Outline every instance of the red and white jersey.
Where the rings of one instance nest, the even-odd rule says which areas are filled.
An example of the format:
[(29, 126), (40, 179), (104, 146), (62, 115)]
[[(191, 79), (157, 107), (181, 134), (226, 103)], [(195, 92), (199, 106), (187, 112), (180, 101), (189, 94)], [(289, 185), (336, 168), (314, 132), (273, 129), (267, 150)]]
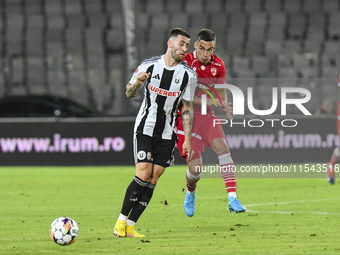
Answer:
[[(201, 97), (201, 95), (207, 93), (203, 89), (209, 91), (214, 97), (218, 96), (210, 89), (216, 84), (225, 84), (226, 80), (226, 75), (224, 61), (214, 54), (212, 54), (210, 58), (208, 63), (204, 65), (199, 61), (196, 55), (196, 51), (193, 52), (186, 54), (184, 61), (197, 73), (198, 81), (198, 86), (195, 93), (196, 97)], [(195, 112), (201, 112), (201, 106), (195, 104), (194, 108)], [(209, 105), (207, 111), (212, 110)], [(211, 97), (208, 94), (207, 97)]]

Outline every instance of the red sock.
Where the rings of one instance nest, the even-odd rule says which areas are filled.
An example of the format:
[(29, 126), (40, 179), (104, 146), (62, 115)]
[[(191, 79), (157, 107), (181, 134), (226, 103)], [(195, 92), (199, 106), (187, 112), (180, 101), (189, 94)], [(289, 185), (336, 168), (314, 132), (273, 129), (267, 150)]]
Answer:
[(190, 192), (194, 192), (196, 189), (197, 183), (200, 179), (201, 175), (200, 173), (196, 176), (189, 172), (189, 168), (186, 173), (187, 187), (188, 191)]
[(225, 183), (226, 189), (228, 193), (231, 192), (236, 192), (236, 187), (235, 168), (234, 163), (231, 157), (230, 153), (226, 153), (218, 156), (219, 160), (219, 164), (221, 168), (221, 174), (223, 179)]

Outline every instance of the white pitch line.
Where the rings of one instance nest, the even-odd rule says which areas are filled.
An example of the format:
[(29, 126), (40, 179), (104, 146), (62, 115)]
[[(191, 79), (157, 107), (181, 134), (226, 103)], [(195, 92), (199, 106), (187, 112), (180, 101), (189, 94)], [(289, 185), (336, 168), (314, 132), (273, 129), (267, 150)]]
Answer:
[(315, 202), (330, 200), (335, 200), (333, 199), (315, 199), (313, 200), (307, 200), (293, 201), (277, 202), (264, 203), (258, 204), (254, 204), (244, 205), (245, 207), (260, 206), (270, 205), (285, 204), (298, 203)]
[[(253, 204), (245, 205), (246, 208), (249, 207), (263, 206), (270, 205), (287, 204), (298, 203), (302, 203), (315, 202), (331, 200), (332, 199), (315, 199), (311, 200), (306, 200), (292, 201), (278, 202), (274, 202), (257, 204)], [(267, 213), (286, 214), (308, 214), (327, 215), (338, 215), (339, 213), (318, 212), (303, 212), (305, 213), (299, 212), (280, 211), (260, 211), (250, 210), (246, 210), (246, 212), (261, 213)]]
[(259, 213), (267, 213), (284, 214), (309, 214), (326, 215), (339, 215), (339, 213), (335, 213), (321, 212), (294, 212), (278, 211), (258, 211), (250, 210), (246, 210), (246, 212)]

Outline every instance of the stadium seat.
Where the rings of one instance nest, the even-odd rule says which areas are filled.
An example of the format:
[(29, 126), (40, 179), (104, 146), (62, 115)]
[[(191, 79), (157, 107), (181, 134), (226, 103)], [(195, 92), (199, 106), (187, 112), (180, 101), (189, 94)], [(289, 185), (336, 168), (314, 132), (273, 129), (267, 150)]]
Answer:
[(288, 40), (283, 42), (283, 51), (287, 54), (293, 55), (292, 54), (303, 52), (302, 51), (302, 42), (304, 41), (296, 40)]
[(253, 13), (251, 14), (257, 13), (263, 11), (263, 1), (261, 0), (245, 0), (244, 12), (245, 11), (247, 13)]
[(321, 9), (321, 1), (319, 0), (306, 0), (302, 2), (302, 11), (305, 13), (315, 13), (320, 11)]
[(252, 54), (259, 55), (263, 53), (263, 42), (265, 38), (265, 31), (267, 20), (266, 14), (264, 13), (255, 13), (250, 15), (249, 20), (249, 24), (247, 30), (248, 31), (246, 47), (247, 54)]
[(13, 55), (13, 54), (20, 55), (22, 50), (22, 43), (23, 37), (22, 39), (23, 23), (23, 16), (20, 14), (12, 14), (7, 16), (6, 38), (3, 39), (6, 40), (7, 44), (7, 52), (6, 52), (8, 56)]
[(304, 39), (305, 37), (305, 31), (306, 19), (305, 15), (298, 13), (299, 14), (293, 13), (288, 15), (288, 19), (289, 23), (287, 37), (288, 35), (288, 39)]
[(65, 12), (67, 16), (79, 15), (83, 14), (82, 11), (81, 0), (69, 0), (65, 1)]
[(175, 13), (171, 15), (170, 16), (170, 26), (169, 24), (170, 29), (174, 28), (179, 27), (187, 28), (189, 23), (189, 18), (187, 14), (185, 13)]
[[(103, 5), (103, 11), (108, 15), (122, 15), (122, 1), (115, 1), (109, 0), (111, 1), (104, 1), (105, 5)], [(137, 8), (145, 2), (142, 0), (138, 0), (140, 1), (136, 1), (136, 6), (135, 4), (136, 10), (136, 15), (139, 13)], [(145, 6), (146, 6), (146, 4), (142, 5)]]
[[(15, 57), (11, 58), (11, 61), (10, 66), (12, 75), (11, 79), (11, 83), (14, 85), (19, 84), (23, 84), (24, 78), (24, 61), (23, 57), (19, 56), (21, 57)], [(1, 71), (0, 73), (2, 73)]]
[(337, 41), (325, 41), (324, 44), (323, 48), (323, 52), (328, 55), (337, 54), (339, 54), (340, 52), (339, 42)]
[[(208, 15), (204, 13), (200, 15), (193, 14), (189, 16), (190, 25), (188, 29), (189, 32), (193, 38), (196, 38), (197, 35), (202, 28), (208, 28)], [(193, 46), (193, 44), (190, 45)]]
[(69, 28), (73, 28), (80, 29), (84, 28), (86, 23), (85, 20), (85, 16), (81, 14), (72, 14), (67, 16), (67, 25)]
[(204, 11), (210, 14), (216, 15), (224, 10), (224, 6), (225, 2), (224, 0), (215, 0), (213, 1), (209, 0), (205, 0), (205, 3), (202, 4), (205, 6)]
[(329, 12), (338, 12), (339, 10), (339, 1), (337, 0), (323, 0), (322, 3), (322, 10)]
[(321, 52), (322, 50), (322, 43), (316, 40), (317, 41), (311, 40), (305, 40), (303, 43), (303, 52), (308, 53), (312, 53), (317, 54)]
[(25, 10), (26, 15), (30, 16), (31, 15), (36, 15), (41, 14), (42, 10), (42, 1), (38, 0), (30, 0), (29, 3), (30, 4), (26, 3)]
[(32, 94), (46, 94), (47, 92), (47, 88), (44, 83), (43, 61), (41, 57), (28, 57), (27, 60), (27, 75), (28, 75), (27, 79), (27, 83), (30, 89), (30, 92), (32, 92)]
[[(327, 76), (321, 79), (321, 85), (320, 100), (322, 97), (322, 101), (324, 100), (328, 100), (333, 106), (332, 113), (336, 113), (337, 108), (336, 106), (338, 102), (338, 96), (337, 98), (338, 92), (338, 85), (337, 87), (338, 81), (338, 75), (336, 76), (328, 76), (327, 74)], [(321, 101), (320, 104), (321, 106)]]
[(300, 12), (301, 10), (301, 6), (300, 1), (296, 0), (284, 0), (283, 3), (283, 8), (284, 12), (289, 13)]
[(216, 14), (210, 15), (210, 24), (209, 28), (215, 32), (217, 39), (216, 45), (218, 50), (219, 49), (225, 52), (227, 49), (226, 41), (227, 33), (227, 28), (229, 24), (227, 14), (223, 13), (220, 13)]
[[(102, 1), (94, 0), (85, 0), (85, 14), (92, 16), (93, 15), (101, 15), (102, 13)], [(114, 2), (116, 2), (115, 0)]]
[(270, 68), (270, 61), (268, 57), (267, 56), (263, 56), (253, 55), (250, 62), (251, 69), (258, 75), (256, 76), (263, 77), (268, 76), (271, 71)]
[(186, 0), (185, 3), (185, 9), (184, 9), (186, 13), (191, 14), (199, 14), (203, 13), (203, 4), (204, 0)]
[(164, 5), (164, 1), (160, 0), (147, 0), (146, 11), (147, 13), (154, 14), (159, 14), (163, 13), (165, 9)]
[(336, 40), (340, 39), (340, 16), (338, 12), (330, 12), (329, 15), (328, 33), (328, 37), (331, 39), (336, 39)]
[(225, 6), (224, 5), (225, 9), (225, 12), (228, 13), (235, 14), (243, 12), (243, 10), (242, 1), (238, 0), (228, 0)]
[(166, 1), (166, 13), (170, 13), (174, 14), (180, 12), (184, 12), (184, 7), (185, 1), (183, 0), (174, 0), (170, 1)]
[(50, 15), (55, 15), (60, 16), (61, 12), (61, 1), (45, 1), (45, 11), (48, 17), (50, 17)]
[(231, 50), (236, 50), (237, 52), (243, 48), (243, 44), (245, 40), (245, 32), (247, 19), (247, 15), (238, 13), (235, 13), (230, 15), (230, 25), (228, 29), (227, 42), (228, 47), (228, 51)]
[(283, 1), (280, 0), (265, 0), (264, 4), (264, 8), (265, 12), (269, 13), (276, 12), (274, 13), (281, 12), (282, 8), (281, 2)]
[(321, 42), (323, 41), (325, 37), (325, 33), (326, 17), (324, 13), (312, 13), (308, 15), (308, 25), (306, 33), (306, 41), (314, 41)]
[(81, 54), (83, 49), (82, 50), (83, 41), (84, 37), (83, 39), (82, 31), (79, 29), (72, 27), (73, 28), (68, 28), (65, 32), (66, 47), (66, 51), (70, 54)]
[(271, 56), (276, 55), (280, 53), (282, 53), (282, 41), (278, 40), (269, 40), (264, 43), (264, 54), (267, 56)]
[(160, 30), (168, 32), (167, 30), (168, 26), (169, 16), (166, 14), (158, 14), (156, 15), (151, 15), (151, 22), (150, 24), (151, 30), (155, 30), (160, 31)]
[(267, 35), (268, 40), (271, 41), (280, 41), (284, 39), (284, 30), (286, 23), (286, 17), (285, 13), (281, 13), (273, 12), (274, 13), (269, 13), (269, 25)]

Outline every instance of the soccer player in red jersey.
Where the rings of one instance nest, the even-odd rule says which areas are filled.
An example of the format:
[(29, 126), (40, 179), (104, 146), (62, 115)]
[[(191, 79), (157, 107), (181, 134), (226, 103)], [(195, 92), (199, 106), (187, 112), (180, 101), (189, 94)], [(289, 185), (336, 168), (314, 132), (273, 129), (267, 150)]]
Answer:
[[(188, 163), (189, 167), (186, 173), (187, 187), (186, 195), (184, 205), (185, 212), (190, 217), (194, 215), (195, 209), (196, 183), (200, 180), (201, 170), (203, 164), (201, 154), (204, 150), (204, 146), (212, 148), (218, 156), (221, 172), (228, 194), (229, 199), (228, 208), (230, 212), (245, 212), (245, 207), (237, 200), (236, 191), (235, 166), (228, 147), (223, 129), (221, 125), (213, 125), (214, 121), (217, 117), (211, 107), (212, 104), (221, 106), (223, 111), (229, 119), (233, 118), (232, 104), (227, 102), (226, 93), (225, 89), (214, 89), (214, 84), (225, 84), (226, 76), (224, 62), (217, 56), (213, 53), (216, 47), (216, 37), (213, 31), (206, 29), (202, 29), (199, 33), (196, 42), (194, 43), (195, 51), (186, 55), (184, 61), (197, 73), (199, 86), (196, 89), (194, 100), (194, 122), (192, 130), (192, 147), (194, 154), (192, 160)], [(180, 108), (177, 119), (177, 131), (178, 139), (177, 144), (178, 148), (182, 148), (182, 144), (184, 140), (181, 113)], [(205, 115), (201, 114), (201, 109), (202, 95), (206, 94), (207, 112)], [(209, 96), (215, 93), (218, 100)]]
[[(330, 183), (331, 184), (335, 184), (335, 174), (334, 167), (336, 163), (340, 161), (340, 151), (339, 147), (336, 147), (333, 152), (331, 158), (330, 162), (328, 164), (328, 173), (327, 178)], [(340, 76), (339, 74), (338, 89), (338, 97), (337, 116), (337, 131), (339, 137), (340, 135)]]

